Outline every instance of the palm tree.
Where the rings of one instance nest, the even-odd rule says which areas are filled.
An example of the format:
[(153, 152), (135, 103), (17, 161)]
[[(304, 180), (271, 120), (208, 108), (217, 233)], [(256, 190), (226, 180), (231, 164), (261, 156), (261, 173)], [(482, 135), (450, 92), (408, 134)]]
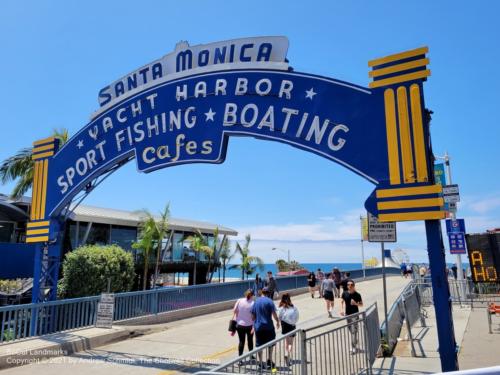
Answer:
[[(33, 173), (34, 163), (32, 159), (32, 147), (24, 148), (20, 150), (14, 155), (4, 160), (0, 165), (0, 180), (3, 185), (11, 181), (17, 181), (11, 194), (12, 199), (18, 199), (32, 187), (34, 171)], [(60, 140), (61, 145), (67, 142), (69, 137), (67, 129), (59, 129), (61, 130), (54, 129), (52, 135)]]
[[(222, 261), (223, 281), (224, 283), (225, 281), (225, 276), (228, 264), (231, 260), (236, 254), (231, 252), (231, 244), (229, 238), (225, 237), (227, 238), (224, 238), (221, 244), (221, 249), (219, 253), (219, 257)], [(220, 279), (220, 272), (219, 274), (219, 281)]]
[[(149, 241), (149, 235), (151, 238), (151, 245), (148, 251), (150, 251), (154, 246), (156, 249), (156, 259), (153, 285), (156, 286), (159, 271), (160, 257), (163, 245), (163, 241), (168, 231), (168, 224), (170, 213), (169, 204), (167, 204), (164, 210), (160, 214), (159, 218), (157, 218), (147, 210), (142, 210), (141, 213), (142, 219), (139, 225), (141, 236), (144, 231), (144, 234)], [(145, 269), (147, 269), (149, 253), (147, 257), (145, 252)], [(143, 249), (147, 249), (144, 246)], [(145, 275), (146, 277), (146, 270)]]
[(160, 256), (163, 245), (163, 241), (168, 231), (168, 225), (170, 214), (169, 204), (167, 204), (164, 210), (160, 213), (159, 220), (155, 221), (158, 240), (157, 246), (156, 261), (154, 279), (154, 286), (156, 286), (156, 282), (158, 277), (160, 260)]
[(241, 264), (230, 267), (233, 268), (240, 268), (242, 273), (242, 280), (244, 280), (246, 274), (247, 277), (253, 273), (256, 269), (263, 270), (264, 266), (263, 260), (259, 257), (250, 255), (250, 251), (249, 247), (251, 239), (250, 235), (248, 233), (245, 238), (245, 243), (242, 248), (238, 242), (236, 245), (236, 251), (241, 257)]
[[(193, 276), (193, 284), (196, 285), (196, 276), (197, 264), (198, 254), (202, 253), (206, 254), (209, 258), (213, 255), (212, 252), (212, 248), (208, 244), (206, 240), (204, 235), (203, 235), (198, 228), (193, 236), (192, 234), (181, 241), (186, 241), (191, 243), (191, 247), (195, 252), (195, 256)], [(210, 262), (209, 267), (210, 269)]]
[(146, 290), (147, 286), (150, 253), (154, 245), (156, 234), (156, 224), (153, 216), (149, 216), (148, 218), (141, 221), (139, 225), (139, 241), (132, 244), (132, 248), (142, 250), (144, 260), (143, 283), (143, 290)]
[(275, 263), (277, 267), (279, 273), (280, 272), (288, 271), (289, 267), (288, 263), (283, 259), (278, 259)]

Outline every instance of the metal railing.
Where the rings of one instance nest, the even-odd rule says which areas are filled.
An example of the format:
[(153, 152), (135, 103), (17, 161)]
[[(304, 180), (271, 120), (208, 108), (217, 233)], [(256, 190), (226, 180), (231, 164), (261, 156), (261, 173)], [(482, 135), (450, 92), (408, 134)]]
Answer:
[[(452, 303), (464, 305), (470, 305), (471, 308), (478, 307), (486, 307), (487, 304), (496, 302), (500, 302), (500, 285), (497, 283), (475, 283), (470, 280), (460, 280), (448, 279), (450, 298)], [(418, 287), (423, 306), (428, 306), (433, 304), (433, 294), (431, 281), (427, 279), (417, 279), (415, 282)]]
[[(92, 296), (33, 304), (12, 305), (0, 307), (0, 343), (4, 343), (36, 336), (82, 328), (90, 327), (95, 325), (97, 305), (101, 296)], [(231, 301), (241, 297), (244, 291), (253, 287), (253, 280), (246, 280), (223, 283), (209, 284), (172, 288), (159, 288), (146, 291), (115, 293), (114, 321), (119, 321), (166, 312), (173, 311), (220, 302)], [(298, 289), (307, 286), (306, 276), (287, 276), (276, 279), (279, 291)]]
[(408, 333), (412, 349), (412, 355), (415, 356), (415, 351), (413, 345), (413, 341), (411, 329), (415, 322), (420, 321), (423, 327), (426, 324), (422, 312), (422, 300), (419, 286), (413, 281), (406, 286), (388, 311), (387, 317), (387, 321), (384, 320), (380, 328), (382, 336), (384, 340), (384, 354), (388, 355), (392, 353), (396, 345), (404, 323), (406, 322), (406, 326)]
[[(32, 304), (27, 304), (4, 306), (0, 307), (0, 344), (30, 337), (89, 327), (95, 325), (97, 306), (100, 296), (93, 296)], [(169, 288), (160, 288), (144, 291), (116, 293), (113, 320), (117, 322), (140, 317), (222, 302), (235, 300), (241, 297), (244, 291), (253, 287), (253, 280), (238, 281)], [(291, 290), (307, 287), (307, 275), (276, 277), (277, 286), (279, 291)], [(367, 278), (381, 276), (381, 268), (366, 269)], [(352, 270), (351, 279), (363, 279), (363, 270)], [(399, 269), (392, 269), (388, 268), (385, 273), (392, 274), (399, 274)]]
[(268, 343), (223, 364), (207, 372), (200, 372), (196, 374), (258, 374), (270, 372), (274, 374), (298, 374), (302, 375), (311, 374), (350, 374), (371, 373), (373, 363), (380, 344), (380, 333), (378, 323), (378, 312), (376, 303), (362, 312), (311, 327), (307, 328), (299, 328)]

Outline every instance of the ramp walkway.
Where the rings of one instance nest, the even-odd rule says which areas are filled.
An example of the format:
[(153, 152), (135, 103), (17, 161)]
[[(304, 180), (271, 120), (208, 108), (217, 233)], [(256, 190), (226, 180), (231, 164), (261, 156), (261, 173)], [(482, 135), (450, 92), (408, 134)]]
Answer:
[[(122, 341), (91, 349), (84, 350), (67, 356), (62, 356), (40, 361), (24, 366), (2, 370), (0, 374), (30, 374), (36, 371), (38, 375), (60, 373), (83, 374), (162, 374), (187, 374), (212, 368), (219, 364), (237, 356), (237, 337), (231, 337), (227, 331), (228, 320), (231, 316), (231, 309), (221, 312), (213, 313), (154, 326), (157, 332), (139, 336)], [(328, 321), (324, 300), (318, 298), (312, 299), (309, 294), (292, 297), (299, 310), (301, 318), (299, 325), (315, 324)], [(357, 289), (364, 298), (365, 307), (377, 301), (379, 308), (379, 321), (383, 320), (383, 303), (382, 280), (377, 279), (357, 283)], [(388, 276), (388, 306), (394, 302), (409, 281), (399, 276)], [(7, 350), (14, 351), (16, 345), (22, 344), (25, 350), (30, 350), (25, 341), (15, 344), (0, 347), (0, 353)], [(152, 325), (142, 326), (112, 328), (117, 330), (123, 329), (140, 331), (146, 329), (151, 329)], [(340, 303), (336, 301), (335, 310), (338, 314)], [(77, 335), (84, 335), (86, 330), (78, 330)], [(17, 355), (11, 355), (14, 361)]]

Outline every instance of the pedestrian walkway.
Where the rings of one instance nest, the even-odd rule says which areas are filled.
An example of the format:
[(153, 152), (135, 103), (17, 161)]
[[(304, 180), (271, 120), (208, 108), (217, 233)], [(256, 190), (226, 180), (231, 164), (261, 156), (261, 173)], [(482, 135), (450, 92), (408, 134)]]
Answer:
[(488, 326), (487, 317), (485, 308), (475, 308), (471, 312), (462, 343), (461, 349), (459, 353), (459, 361), (460, 369), (464, 370), (476, 368), (480, 366), (483, 367), (496, 366), (500, 365), (500, 331), (498, 331), (498, 322), (500, 318), (495, 317), (497, 324), (492, 334), (489, 333)]
[[(438, 341), (436, 325), (436, 318), (433, 305), (425, 307), (425, 327), (416, 324), (412, 327), (412, 331), (416, 356), (414, 358), (411, 353), (411, 345), (408, 339), (408, 333), (404, 324), (397, 346), (391, 358), (378, 358), (373, 365), (373, 375), (393, 375), (432, 374), (441, 372), (441, 363), (438, 350)], [(480, 332), (473, 332), (467, 333), (472, 321), (475, 327), (475, 320), (479, 318), (474, 315), (476, 310), (472, 314), (470, 307), (466, 306), (461, 307), (454, 304), (453, 309), (453, 322), (455, 330), (455, 339), (460, 348), (459, 361), (460, 369), (483, 367), (488, 366), (479, 360), (470, 359), (470, 367), (464, 367), (461, 362), (462, 360), (462, 352), (464, 348), (477, 345), (481, 346), (482, 339)], [(497, 351), (498, 347), (489, 349), (490, 356), (493, 356), (493, 352)], [(482, 310), (482, 319), (486, 321), (486, 316), (483, 308)], [(486, 324), (485, 332), (488, 333), (488, 325)]]
[[(225, 311), (163, 324), (163, 331), (133, 338), (94, 349), (87, 350), (64, 357), (59, 357), (20, 367), (3, 370), (0, 374), (30, 374), (35, 372), (39, 375), (61, 373), (68, 373), (72, 375), (89, 374), (147, 374), (166, 375), (178, 373), (190, 373), (211, 368), (237, 355), (237, 337), (231, 337), (227, 331), (228, 320), (231, 316), (231, 311)], [(291, 298), (300, 311), (300, 327), (328, 321), (324, 300), (317, 298), (313, 299), (308, 293)], [(383, 304), (382, 279), (357, 282), (357, 290), (363, 295), (365, 307), (377, 301), (379, 308), (379, 320), (383, 315)], [(410, 280), (395, 276), (390, 276), (387, 283), (389, 307)], [(336, 299), (335, 310), (338, 316), (340, 304)]]

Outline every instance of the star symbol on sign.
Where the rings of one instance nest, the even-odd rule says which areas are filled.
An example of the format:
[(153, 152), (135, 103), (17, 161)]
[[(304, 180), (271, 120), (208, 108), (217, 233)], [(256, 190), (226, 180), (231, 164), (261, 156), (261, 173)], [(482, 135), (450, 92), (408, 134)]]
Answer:
[(79, 140), (79, 142), (77, 144), (78, 149), (81, 149), (84, 145), (82, 140)]
[(306, 98), (308, 98), (312, 100), (315, 94), (316, 95), (317, 93), (313, 91), (315, 90), (312, 88), (308, 90), (306, 90)]
[(212, 111), (211, 107), (208, 112), (204, 113), (206, 117), (206, 122), (210, 120), (210, 121), (214, 121), (214, 114), (215, 116), (216, 112)]

